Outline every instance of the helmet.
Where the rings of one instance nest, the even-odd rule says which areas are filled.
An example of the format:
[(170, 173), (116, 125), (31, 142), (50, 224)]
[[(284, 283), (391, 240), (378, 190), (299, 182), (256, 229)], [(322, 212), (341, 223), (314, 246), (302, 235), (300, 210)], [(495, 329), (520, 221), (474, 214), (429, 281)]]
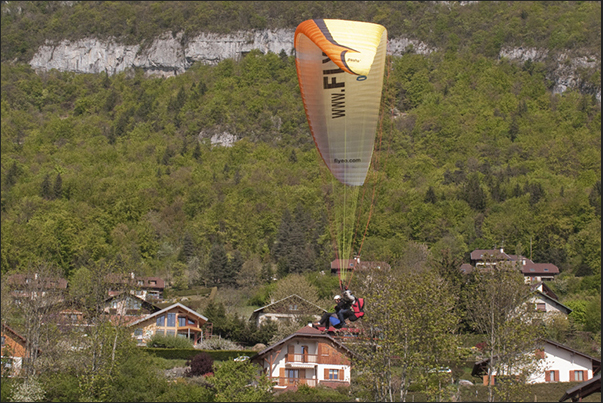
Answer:
[(340, 295), (336, 295), (334, 298), (335, 300), (340, 299), (341, 299), (341, 296)]

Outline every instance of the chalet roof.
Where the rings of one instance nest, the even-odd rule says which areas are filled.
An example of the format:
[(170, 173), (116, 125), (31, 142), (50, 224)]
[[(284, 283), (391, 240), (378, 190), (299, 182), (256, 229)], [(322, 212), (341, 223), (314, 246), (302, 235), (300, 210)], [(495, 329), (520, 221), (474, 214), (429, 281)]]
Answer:
[(554, 306), (561, 311), (565, 312), (564, 313), (569, 315), (573, 310), (570, 308), (566, 306), (557, 300), (542, 292), (538, 290), (535, 290), (534, 293), (536, 296), (543, 299), (550, 304)]
[(109, 302), (120, 297), (130, 298), (135, 299), (140, 301), (142, 305), (144, 305), (148, 307), (152, 310), (154, 311), (158, 311), (162, 309), (158, 306), (136, 295), (130, 293), (126, 291), (123, 291), (115, 295), (107, 297), (104, 301), (105, 302)]
[(523, 274), (527, 276), (532, 275), (539, 275), (537, 274), (546, 275), (555, 275), (559, 274), (559, 268), (555, 265), (551, 263), (534, 263), (529, 261), (524, 265), (522, 266), (521, 270)]
[(2, 324), (2, 330), (13, 335), (15, 338), (24, 343), (26, 343), (26, 339), (6, 324)]
[(459, 270), (464, 274), (468, 274), (474, 270), (474, 268), (471, 264), (467, 263), (463, 263), (460, 267)]
[(327, 311), (319, 306), (303, 298), (296, 294), (293, 294), (289, 296), (281, 299), (258, 309), (254, 310), (249, 320), (251, 321), (255, 318), (263, 311), (270, 307), (292, 298), (296, 298), (306, 302), (306, 303), (315, 307), (323, 313)]
[(478, 249), (471, 252), (470, 256), (471, 260), (482, 260), (489, 257), (493, 257), (497, 260), (513, 260), (510, 255), (506, 254), (502, 249), (490, 249), (486, 250)]
[(584, 398), (594, 393), (601, 393), (601, 374), (599, 373), (589, 380), (585, 381), (574, 387), (567, 390), (564, 394), (558, 401), (561, 402), (571, 399), (573, 401), (580, 401)]
[(531, 285), (531, 290), (536, 290), (540, 291), (544, 294), (548, 295), (548, 296), (557, 300), (559, 300), (559, 298), (544, 281), (540, 281)]
[(348, 354), (352, 356), (355, 354), (344, 345), (332, 337), (310, 326), (305, 326), (289, 336), (257, 353), (257, 354), (251, 357), (252, 360), (256, 360), (260, 358), (273, 350), (289, 341), (289, 340), (301, 337), (301, 338), (322, 339), (327, 340), (331, 342), (335, 345), (343, 350)]
[(194, 316), (203, 320), (206, 322), (209, 320), (207, 318), (195, 311), (179, 303), (175, 303), (163, 309), (152, 314), (148, 315), (133, 322), (127, 325), (129, 326), (133, 326), (137, 324), (152, 318), (160, 315), (166, 313), (174, 308), (180, 308), (184, 310)]
[[(579, 355), (590, 360), (593, 367), (593, 373), (600, 371), (601, 367), (601, 360), (583, 353), (568, 346), (554, 341), (549, 339), (542, 339), (542, 342), (570, 352), (574, 354)], [(486, 358), (475, 362), (472, 371), (472, 375), (475, 376), (479, 375), (485, 368), (489, 362), (490, 358)]]

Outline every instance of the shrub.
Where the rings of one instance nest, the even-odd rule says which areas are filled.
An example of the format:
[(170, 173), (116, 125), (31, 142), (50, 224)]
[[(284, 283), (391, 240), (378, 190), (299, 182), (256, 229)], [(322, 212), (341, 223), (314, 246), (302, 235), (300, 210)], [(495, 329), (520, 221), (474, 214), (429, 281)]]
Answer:
[(186, 362), (186, 365), (191, 367), (185, 372), (185, 376), (188, 377), (198, 376), (205, 375), (213, 371), (213, 360), (211, 356), (207, 353), (203, 352), (194, 356), (192, 359)]
[(197, 348), (207, 350), (242, 350), (242, 347), (235, 343), (229, 340), (221, 338), (212, 337), (212, 338), (204, 340), (198, 343)]
[(192, 342), (187, 338), (180, 337), (174, 336), (167, 336), (155, 334), (147, 343), (147, 347), (166, 348), (175, 348), (182, 349), (193, 348)]

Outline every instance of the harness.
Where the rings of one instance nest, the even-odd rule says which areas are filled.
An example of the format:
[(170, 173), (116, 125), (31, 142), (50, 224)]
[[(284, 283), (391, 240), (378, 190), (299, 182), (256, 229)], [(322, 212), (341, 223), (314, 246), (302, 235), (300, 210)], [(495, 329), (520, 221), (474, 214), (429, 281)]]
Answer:
[(356, 298), (355, 302), (353, 303), (351, 307), (353, 314), (349, 318), (350, 321), (355, 321), (364, 316), (364, 299), (362, 298)]

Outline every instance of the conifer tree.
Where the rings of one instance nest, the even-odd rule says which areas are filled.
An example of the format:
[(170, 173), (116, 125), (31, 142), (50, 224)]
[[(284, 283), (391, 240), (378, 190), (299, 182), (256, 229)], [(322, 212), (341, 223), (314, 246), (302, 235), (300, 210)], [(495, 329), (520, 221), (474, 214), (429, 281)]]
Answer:
[(62, 179), (60, 173), (58, 173), (54, 183), (53, 192), (53, 194), (54, 198), (59, 199), (61, 198), (63, 193), (62, 184)]
[(209, 274), (213, 284), (222, 284), (224, 280), (228, 263), (228, 259), (223, 244), (215, 243), (212, 247), (210, 253), (209, 270)]
[(41, 185), (41, 189), (40, 196), (47, 200), (51, 200), (53, 197), (53, 192), (51, 186), (50, 180), (50, 176), (48, 173), (44, 178)]

